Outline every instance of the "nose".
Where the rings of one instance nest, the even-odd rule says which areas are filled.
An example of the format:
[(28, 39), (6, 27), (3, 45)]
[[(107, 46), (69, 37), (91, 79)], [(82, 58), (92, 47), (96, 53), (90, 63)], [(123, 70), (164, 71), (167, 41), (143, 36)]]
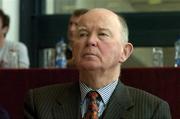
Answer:
[(96, 35), (95, 34), (91, 34), (87, 41), (87, 46), (92, 46), (96, 47), (98, 42), (98, 39)]

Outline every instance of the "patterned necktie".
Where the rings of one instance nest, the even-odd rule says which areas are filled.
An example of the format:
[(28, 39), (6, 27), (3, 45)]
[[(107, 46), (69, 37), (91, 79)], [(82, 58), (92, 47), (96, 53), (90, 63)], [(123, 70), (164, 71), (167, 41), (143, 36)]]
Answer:
[(87, 95), (88, 107), (86, 108), (88, 108), (86, 113), (85, 114), (84, 118), (82, 119), (98, 119), (98, 114), (99, 109), (98, 105), (99, 107), (99, 102), (101, 98), (99, 94), (100, 93), (98, 93), (95, 91), (90, 91)]

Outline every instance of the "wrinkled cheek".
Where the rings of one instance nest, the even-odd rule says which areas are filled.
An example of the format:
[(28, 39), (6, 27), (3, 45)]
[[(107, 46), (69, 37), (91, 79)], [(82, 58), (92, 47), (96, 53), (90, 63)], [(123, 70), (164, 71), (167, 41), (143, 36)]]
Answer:
[(115, 52), (115, 57), (114, 60), (115, 58), (118, 63), (120, 59), (122, 54), (120, 50), (119, 50)]
[(109, 54), (110, 63), (111, 61), (114, 65), (115, 62), (115, 64), (119, 62), (120, 56), (120, 52), (119, 54), (120, 50), (118, 53), (118, 50), (112, 50), (110, 54), (109, 52), (110, 56)]
[(80, 50), (81, 52), (80, 48), (74, 48), (72, 54), (73, 52), (73, 56), (75, 63), (78, 63), (80, 59), (80, 54), (81, 54)]

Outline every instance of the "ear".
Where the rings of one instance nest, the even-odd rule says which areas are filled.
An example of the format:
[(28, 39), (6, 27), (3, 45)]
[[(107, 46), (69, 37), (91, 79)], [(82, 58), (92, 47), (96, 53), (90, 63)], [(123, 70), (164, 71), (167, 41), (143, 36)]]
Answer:
[(123, 47), (122, 51), (120, 55), (120, 58), (119, 63), (121, 63), (125, 62), (132, 53), (133, 51), (133, 45), (130, 43), (125, 43)]

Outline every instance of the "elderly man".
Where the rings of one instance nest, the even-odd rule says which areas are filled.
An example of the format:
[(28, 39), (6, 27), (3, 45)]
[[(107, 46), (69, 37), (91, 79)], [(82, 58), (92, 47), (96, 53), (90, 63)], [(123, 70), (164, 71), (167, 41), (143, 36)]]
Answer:
[(118, 17), (115, 13), (109, 10), (100, 8), (89, 10), (86, 14), (82, 15), (78, 24), (77, 31), (74, 41), (73, 46), (73, 55), (76, 66), (79, 71), (79, 83), (73, 83), (49, 86), (32, 90), (29, 93), (26, 100), (25, 107), (25, 118), (28, 119), (79, 119), (81, 118), (86, 119), (156, 119), (171, 119), (169, 108), (168, 104), (164, 101), (159, 98), (141, 90), (130, 87), (125, 85), (119, 80), (121, 65), (129, 57), (133, 50), (133, 47), (131, 43), (128, 43), (128, 29), (126, 23), (122, 17)]

